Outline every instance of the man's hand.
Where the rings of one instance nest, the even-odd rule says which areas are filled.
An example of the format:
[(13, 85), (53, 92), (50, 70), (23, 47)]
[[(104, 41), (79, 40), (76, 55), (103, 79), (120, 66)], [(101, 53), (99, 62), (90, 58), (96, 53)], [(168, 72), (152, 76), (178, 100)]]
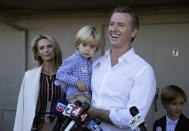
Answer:
[(88, 89), (83, 81), (79, 80), (77, 80), (77, 86), (79, 89), (79, 90), (83, 92), (88, 90)]
[(104, 110), (91, 107), (88, 111), (89, 116), (88, 120), (91, 121), (89, 120), (93, 120), (97, 118), (104, 122), (109, 123), (107, 124), (112, 124), (113, 126), (113, 124), (109, 118), (110, 111), (108, 110)]

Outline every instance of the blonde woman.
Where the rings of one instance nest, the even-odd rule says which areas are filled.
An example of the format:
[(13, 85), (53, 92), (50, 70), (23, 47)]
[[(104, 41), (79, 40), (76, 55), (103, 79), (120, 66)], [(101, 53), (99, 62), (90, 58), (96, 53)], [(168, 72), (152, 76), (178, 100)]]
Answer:
[(34, 131), (36, 130), (41, 131), (45, 131), (50, 129), (51, 124), (53, 120), (53, 115), (52, 113), (53, 107), (58, 98), (62, 98), (64, 97), (64, 93), (62, 89), (58, 86), (54, 85), (54, 82), (56, 77), (56, 73), (59, 66), (61, 65), (62, 61), (62, 54), (57, 42), (53, 37), (46, 35), (38, 35), (33, 39), (32, 44), (32, 50), (33, 58), (36, 64), (36, 67), (31, 70), (25, 72), (25, 75), (23, 79), (19, 95), (16, 114), (15, 122), (14, 127), (14, 131)]

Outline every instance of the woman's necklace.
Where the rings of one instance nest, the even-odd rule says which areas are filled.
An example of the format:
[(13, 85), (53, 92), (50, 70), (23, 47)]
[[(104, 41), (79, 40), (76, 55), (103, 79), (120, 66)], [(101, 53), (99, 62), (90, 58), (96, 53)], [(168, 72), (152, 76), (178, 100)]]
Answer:
[(53, 71), (48, 70), (43, 68), (42, 71), (44, 74), (51, 76), (56, 74), (57, 70), (55, 69), (53, 69)]
[(51, 72), (42, 70), (44, 71), (41, 71), (45, 74), (50, 75), (55, 75), (57, 73), (55, 72)]

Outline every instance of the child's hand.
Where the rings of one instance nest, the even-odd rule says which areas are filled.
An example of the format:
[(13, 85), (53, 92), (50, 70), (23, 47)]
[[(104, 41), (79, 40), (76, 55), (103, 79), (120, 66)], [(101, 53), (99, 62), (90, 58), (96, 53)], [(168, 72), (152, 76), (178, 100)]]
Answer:
[(79, 90), (83, 92), (88, 90), (88, 89), (83, 81), (79, 80), (77, 80), (77, 86), (79, 89)]

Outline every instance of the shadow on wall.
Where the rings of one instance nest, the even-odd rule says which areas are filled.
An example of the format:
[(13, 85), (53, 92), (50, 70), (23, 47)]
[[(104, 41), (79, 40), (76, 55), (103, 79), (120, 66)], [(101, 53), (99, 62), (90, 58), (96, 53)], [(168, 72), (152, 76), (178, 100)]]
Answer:
[(3, 131), (13, 131), (14, 121), (14, 119), (4, 120), (6, 119), (0, 119), (0, 127), (1, 129), (0, 130)]
[(12, 131), (13, 129), (15, 117), (15, 110), (0, 109), (0, 131)]

